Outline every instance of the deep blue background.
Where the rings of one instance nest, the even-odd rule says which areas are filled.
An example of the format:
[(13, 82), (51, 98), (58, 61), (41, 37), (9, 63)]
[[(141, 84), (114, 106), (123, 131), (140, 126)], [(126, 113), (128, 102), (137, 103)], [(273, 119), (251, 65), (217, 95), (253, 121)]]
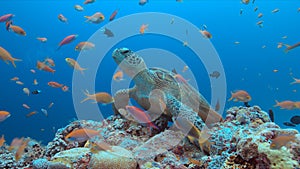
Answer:
[[(98, 0), (94, 4), (82, 5), (83, 1), (25, 1), (0, 1), (0, 14), (12, 13), (16, 15), (13, 20), (14, 24), (21, 26), (28, 33), (25, 38), (6, 31), (3, 22), (0, 26), (0, 45), (6, 49), (15, 57), (24, 60), (16, 63), (17, 69), (0, 61), (1, 72), (0, 85), (0, 109), (10, 111), (12, 116), (0, 124), (0, 135), (4, 134), (9, 143), (13, 137), (29, 136), (45, 143), (52, 139), (57, 128), (63, 127), (76, 117), (73, 106), (71, 92), (64, 93), (59, 89), (55, 89), (47, 86), (47, 82), (56, 81), (71, 87), (73, 70), (63, 61), (67, 57), (76, 58), (79, 54), (73, 49), (79, 41), (86, 41), (93, 33), (106, 24), (111, 13), (116, 9), (120, 9), (116, 18), (139, 12), (160, 12), (169, 13), (184, 18), (199, 27), (205, 24), (213, 35), (211, 41), (219, 54), (225, 70), (227, 81), (227, 98), (231, 97), (229, 92), (239, 89), (247, 90), (252, 97), (251, 105), (258, 105), (265, 110), (272, 108), (276, 100), (299, 100), (300, 85), (290, 85), (293, 79), (290, 74), (292, 72), (294, 77), (300, 78), (300, 49), (295, 49), (286, 54), (283, 49), (277, 49), (277, 42), (292, 44), (299, 42), (300, 16), (297, 10), (300, 5), (300, 1), (262, 1), (256, 0), (255, 4), (244, 5), (237, 1), (186, 1), (179, 3), (172, 1), (153, 1), (143, 6), (139, 6), (137, 1), (126, 1)], [(145, 48), (154, 47), (172, 51), (183, 58), (198, 78), (201, 93), (210, 100), (210, 89), (209, 78), (202, 64), (198, 61), (193, 60), (193, 56), (186, 56), (188, 51), (182, 47), (182, 43), (163, 37), (147, 35), (142, 37), (137, 36), (121, 42), (117, 46), (127, 45), (137, 50)], [(111, 58), (111, 53), (108, 53), (101, 65), (96, 84), (96, 90), (109, 92), (111, 79), (116, 67)], [(29, 70), (35, 68), (36, 60), (43, 60), (47, 55), (56, 61), (56, 74), (39, 71), (33, 75)], [(282, 126), (282, 121), (287, 121), (294, 115), (299, 114), (299, 110), (290, 111), (273, 108), (275, 115), (275, 121)], [(26, 114), (30, 112), (21, 106), (24, 102), (39, 112), (41, 108), (47, 108), (50, 102), (55, 103), (52, 109), (48, 110), (50, 116), (46, 117), (41, 113), (26, 119)], [(90, 15), (98, 11), (102, 12), (106, 16), (106, 20), (98, 25), (86, 23), (83, 16)], [(66, 36), (72, 34), (79, 34), (78, 40), (61, 48), (56, 53), (57, 44)], [(31, 90), (38, 89), (42, 90), (42, 94), (27, 96), (22, 91), (22, 87), (27, 87)], [(9, 79), (17, 75), (26, 85), (19, 86)], [(100, 106), (102, 112), (106, 112), (105, 116), (112, 114), (111, 105)], [(61, 13), (68, 18), (68, 24), (61, 23), (56, 17)], [(48, 42), (43, 44), (34, 39), (39, 36), (44, 36), (48, 37)], [(77, 3), (86, 9), (82, 12), (76, 12), (73, 7)], [(256, 24), (258, 20), (264, 20), (264, 28), (259, 28)], [(241, 104), (227, 101), (226, 108)], [(31, 85), (35, 78), (40, 82), (38, 86)], [(280, 8), (279, 12), (274, 14), (270, 12), (276, 8)], [(261, 11), (265, 15), (260, 19), (256, 17)], [(252, 11), (257, 6), (258, 12)], [(288, 39), (282, 39), (286, 34)], [(239, 46), (233, 43), (239, 41)], [(244, 10), (240, 16), (240, 9)], [(278, 69), (277, 74), (272, 71)], [(261, 47), (266, 44), (266, 49)], [(46, 129), (42, 133), (41, 128)]]

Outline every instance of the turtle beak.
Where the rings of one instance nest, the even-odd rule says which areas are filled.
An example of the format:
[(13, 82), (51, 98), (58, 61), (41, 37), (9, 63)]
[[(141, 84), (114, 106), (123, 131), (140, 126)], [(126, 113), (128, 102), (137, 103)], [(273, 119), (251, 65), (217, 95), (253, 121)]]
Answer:
[(119, 50), (120, 49), (115, 49), (112, 54), (113, 59), (116, 59), (117, 57), (117, 53), (120, 53), (118, 52)]

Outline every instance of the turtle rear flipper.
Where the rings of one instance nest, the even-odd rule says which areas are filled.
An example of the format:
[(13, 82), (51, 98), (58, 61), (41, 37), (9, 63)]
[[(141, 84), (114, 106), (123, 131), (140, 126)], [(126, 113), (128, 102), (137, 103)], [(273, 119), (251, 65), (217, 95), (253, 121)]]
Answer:
[(178, 118), (179, 117), (183, 118), (191, 122), (195, 127), (201, 131), (205, 124), (201, 118), (202, 117), (199, 117), (197, 112), (193, 111), (194, 110), (185, 105), (181, 102), (171, 95), (167, 96), (168, 100), (167, 101), (167, 107), (168, 111), (170, 111), (173, 116), (174, 117)]
[(171, 96), (169, 96), (169, 98), (167, 106), (170, 111), (172, 111), (172, 114), (176, 114), (176, 118), (173, 118), (174, 123), (176, 127), (177, 128), (194, 144), (198, 146), (202, 151), (208, 154), (210, 153), (210, 146), (203, 145), (206, 144), (209, 140), (209, 135), (206, 134), (208, 128), (207, 128), (205, 124), (202, 120), (201, 117), (199, 117), (197, 112), (193, 111), (192, 109), (187, 106), (183, 104), (175, 98)]

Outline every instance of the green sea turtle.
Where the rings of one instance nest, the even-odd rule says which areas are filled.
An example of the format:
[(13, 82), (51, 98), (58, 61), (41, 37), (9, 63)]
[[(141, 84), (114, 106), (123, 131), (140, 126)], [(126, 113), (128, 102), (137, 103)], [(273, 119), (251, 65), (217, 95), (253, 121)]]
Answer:
[(142, 58), (134, 52), (126, 48), (114, 49), (112, 56), (115, 61), (122, 70), (133, 79), (135, 86), (129, 89), (124, 89), (117, 91), (114, 97), (115, 100), (114, 105), (115, 110), (123, 110), (128, 104), (130, 98), (134, 99), (137, 103), (151, 114), (154, 113), (158, 114), (162, 112), (174, 120), (178, 117), (182, 117), (192, 122), (200, 131), (204, 125), (204, 120), (206, 124), (211, 124), (222, 120), (222, 117), (216, 112), (210, 108), (210, 106), (203, 96), (190, 85), (179, 75), (167, 70), (160, 68), (148, 68)]

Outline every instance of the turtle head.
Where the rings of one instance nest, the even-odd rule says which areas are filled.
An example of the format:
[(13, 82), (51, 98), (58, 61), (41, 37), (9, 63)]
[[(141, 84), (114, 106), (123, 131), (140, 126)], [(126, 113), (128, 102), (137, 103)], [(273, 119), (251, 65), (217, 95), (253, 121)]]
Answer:
[(112, 56), (115, 61), (124, 72), (131, 77), (133, 77), (141, 71), (147, 69), (143, 59), (135, 53), (127, 48), (119, 48), (114, 50)]

